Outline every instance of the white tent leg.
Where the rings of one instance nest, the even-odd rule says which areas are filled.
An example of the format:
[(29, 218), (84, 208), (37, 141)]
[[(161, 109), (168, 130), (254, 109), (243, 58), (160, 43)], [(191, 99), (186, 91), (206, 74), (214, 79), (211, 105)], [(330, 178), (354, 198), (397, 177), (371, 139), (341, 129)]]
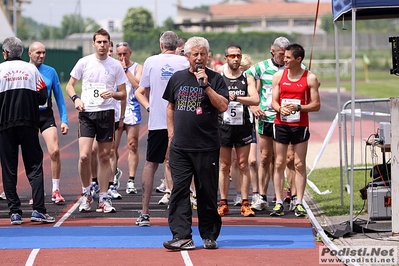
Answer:
[(335, 44), (336, 66), (336, 75), (337, 97), (337, 105), (338, 121), (339, 143), (339, 151), (340, 157), (339, 155), (340, 161), (339, 163), (340, 167), (340, 189), (341, 207), (345, 206), (344, 205), (343, 194), (343, 175), (342, 154), (342, 126), (341, 109), (340, 80), (340, 74), (339, 53), (339, 47), (338, 32), (337, 23), (338, 22), (334, 21), (334, 36)]
[(350, 227), (353, 232), (353, 197), (354, 175), (354, 148), (355, 126), (355, 94), (356, 88), (355, 84), (356, 80), (356, 42), (356, 10), (354, 7), (352, 10), (352, 63), (351, 68), (352, 66), (351, 76), (352, 74), (351, 81), (352, 86), (351, 91), (351, 164), (350, 187)]

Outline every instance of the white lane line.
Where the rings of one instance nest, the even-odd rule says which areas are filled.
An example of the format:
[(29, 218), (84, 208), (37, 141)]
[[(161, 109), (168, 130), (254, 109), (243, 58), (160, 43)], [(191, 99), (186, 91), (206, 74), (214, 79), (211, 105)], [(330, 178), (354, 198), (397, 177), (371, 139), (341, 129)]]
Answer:
[(193, 264), (190, 258), (189, 254), (187, 250), (182, 250), (181, 253), (181, 255), (183, 259), (185, 265), (188, 266), (193, 266)]
[(35, 259), (37, 255), (40, 250), (41, 249), (33, 249), (30, 254), (26, 262), (25, 266), (32, 266), (34, 263)]
[(81, 196), (78, 201), (68, 210), (54, 226), (54, 227), (58, 227), (61, 226), (62, 223), (71, 216), (71, 215), (78, 207), (81, 202), (82, 198)]
[[(82, 197), (81, 197), (63, 216), (53, 227), (60, 227), (63, 222), (77, 209), (81, 201)], [(34, 264), (36, 257), (40, 250), (41, 249), (33, 249), (30, 254), (26, 263), (25, 266), (31, 266)]]

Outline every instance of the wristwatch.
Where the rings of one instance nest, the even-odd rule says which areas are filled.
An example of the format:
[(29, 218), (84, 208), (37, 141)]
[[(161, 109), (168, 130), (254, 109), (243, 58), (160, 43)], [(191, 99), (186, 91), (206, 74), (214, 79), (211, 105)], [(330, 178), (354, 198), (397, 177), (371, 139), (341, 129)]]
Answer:
[(297, 106), (297, 112), (301, 110), (301, 105), (299, 103)]
[(150, 112), (150, 107), (148, 107), (146, 108), (147, 112)]
[(209, 82), (205, 85), (201, 86), (202, 89), (206, 89), (207, 87), (211, 87), (211, 84)]

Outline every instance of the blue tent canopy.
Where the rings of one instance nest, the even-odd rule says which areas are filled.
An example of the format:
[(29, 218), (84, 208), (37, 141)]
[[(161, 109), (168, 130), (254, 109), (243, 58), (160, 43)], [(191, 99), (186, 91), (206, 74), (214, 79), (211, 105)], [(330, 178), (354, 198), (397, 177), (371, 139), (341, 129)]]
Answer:
[(332, 0), (332, 9), (334, 20), (335, 21), (342, 18), (346, 20), (352, 20), (352, 15), (351, 13), (352, 9), (356, 9), (356, 19), (369, 19), (392, 18), (399, 18), (399, 0)]

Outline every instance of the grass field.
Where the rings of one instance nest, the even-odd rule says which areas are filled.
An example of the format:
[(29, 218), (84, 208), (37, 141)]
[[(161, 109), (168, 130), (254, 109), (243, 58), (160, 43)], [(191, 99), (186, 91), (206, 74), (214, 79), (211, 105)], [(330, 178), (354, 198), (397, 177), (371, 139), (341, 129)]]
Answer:
[[(350, 211), (350, 194), (345, 190), (346, 178), (344, 173), (343, 178), (343, 205), (341, 205), (341, 197), (340, 172), (338, 167), (328, 168), (317, 169), (313, 171), (309, 179), (316, 184), (320, 191), (330, 190), (332, 194), (323, 195), (319, 195), (313, 191), (309, 186), (307, 190), (311, 195), (325, 215), (330, 216), (334, 216), (349, 215)], [(369, 176), (369, 171), (363, 171), (359, 170), (354, 172), (354, 189), (353, 187), (354, 194), (353, 196), (354, 202), (353, 206), (354, 214), (365, 214), (367, 208), (366, 201), (361, 199), (359, 190), (372, 180)]]
[[(385, 98), (394, 97), (399, 97), (399, 76), (389, 74), (389, 69), (385, 70), (371, 71), (368, 74), (368, 80), (366, 80), (364, 71), (358, 70), (356, 73), (355, 92), (357, 97)], [(332, 74), (327, 75), (317, 75), (319, 80), (321, 83), (321, 89), (330, 88), (336, 88), (336, 77)], [(342, 76), (340, 81), (341, 83), (341, 88), (345, 88), (347, 91), (351, 91), (352, 87), (351, 82), (351, 76), (349, 75), (347, 76)]]

